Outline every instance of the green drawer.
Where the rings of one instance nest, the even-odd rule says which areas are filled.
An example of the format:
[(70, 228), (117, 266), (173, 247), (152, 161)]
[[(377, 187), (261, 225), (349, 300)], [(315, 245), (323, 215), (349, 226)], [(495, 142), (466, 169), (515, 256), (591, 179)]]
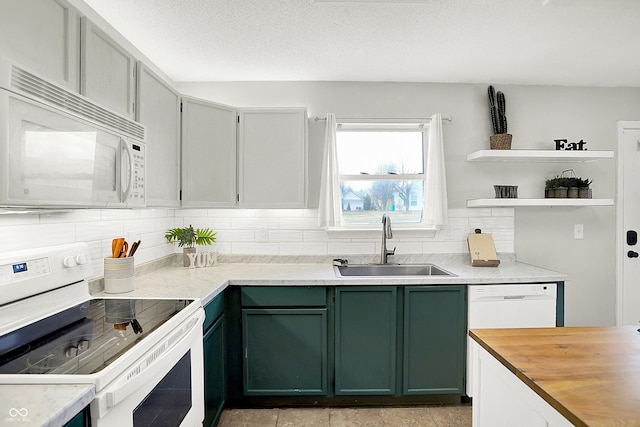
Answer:
[(243, 287), (241, 290), (241, 303), (243, 307), (326, 307), (326, 288), (321, 286), (317, 287), (283, 286), (257, 286), (255, 287)]
[(203, 329), (206, 332), (213, 324), (224, 312), (224, 293), (222, 293), (217, 296), (204, 307), (206, 317), (204, 322)]

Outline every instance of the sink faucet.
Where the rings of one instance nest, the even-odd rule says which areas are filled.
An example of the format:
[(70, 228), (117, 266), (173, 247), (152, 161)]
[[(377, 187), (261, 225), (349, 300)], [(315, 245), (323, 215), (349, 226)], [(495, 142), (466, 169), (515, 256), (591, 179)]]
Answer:
[(394, 255), (396, 248), (392, 250), (388, 250), (386, 245), (387, 239), (393, 238), (390, 218), (386, 214), (382, 214), (382, 238), (381, 253), (380, 264), (387, 264), (387, 259), (389, 255)]

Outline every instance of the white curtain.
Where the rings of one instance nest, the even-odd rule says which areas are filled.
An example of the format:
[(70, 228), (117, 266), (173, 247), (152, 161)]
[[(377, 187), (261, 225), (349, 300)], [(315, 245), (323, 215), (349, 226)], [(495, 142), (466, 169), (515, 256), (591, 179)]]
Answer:
[(322, 171), (318, 215), (318, 224), (322, 227), (329, 227), (340, 226), (342, 223), (342, 214), (337, 159), (336, 136), (336, 119), (334, 113), (328, 113), (326, 117), (325, 142)]
[(423, 218), (422, 222), (426, 227), (440, 229), (446, 228), (448, 217), (447, 205), (448, 206), (446, 180), (442, 125), (441, 113), (435, 113), (431, 118), (429, 128), (429, 138), (425, 162), (426, 180), (424, 186), (424, 203)]

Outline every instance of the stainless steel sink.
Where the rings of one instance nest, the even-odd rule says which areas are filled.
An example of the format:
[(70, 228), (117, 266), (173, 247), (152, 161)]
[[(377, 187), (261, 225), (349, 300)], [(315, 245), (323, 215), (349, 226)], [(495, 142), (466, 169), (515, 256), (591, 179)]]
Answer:
[(364, 277), (382, 277), (405, 276), (455, 276), (455, 275), (435, 265), (431, 264), (367, 264), (365, 265), (346, 265), (334, 267), (337, 277), (351, 277), (355, 276)]

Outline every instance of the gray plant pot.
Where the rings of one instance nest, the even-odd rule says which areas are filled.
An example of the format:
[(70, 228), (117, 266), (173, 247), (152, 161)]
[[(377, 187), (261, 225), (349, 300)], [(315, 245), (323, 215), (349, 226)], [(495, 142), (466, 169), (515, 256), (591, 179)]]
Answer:
[(185, 267), (189, 267), (191, 263), (190, 259), (188, 255), (188, 254), (192, 254), (196, 253), (196, 248), (194, 247), (192, 248), (183, 248), (183, 266)]

